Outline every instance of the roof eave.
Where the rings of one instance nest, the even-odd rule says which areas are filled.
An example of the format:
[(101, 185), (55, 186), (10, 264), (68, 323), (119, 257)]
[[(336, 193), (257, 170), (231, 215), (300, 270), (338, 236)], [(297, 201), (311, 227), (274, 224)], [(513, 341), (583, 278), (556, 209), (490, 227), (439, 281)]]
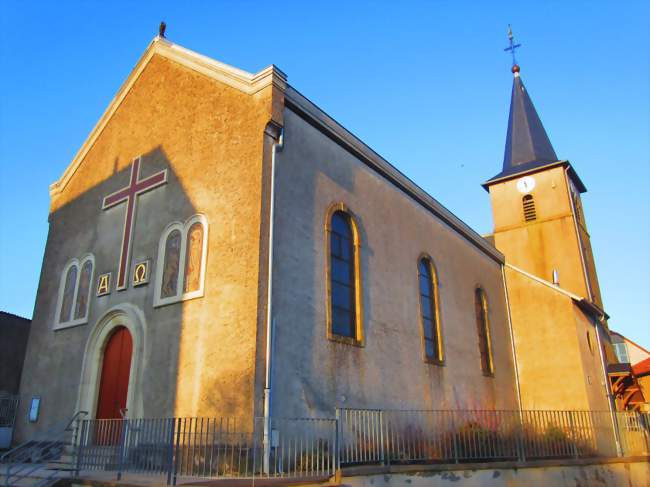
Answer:
[(519, 178), (523, 176), (539, 172), (558, 166), (567, 166), (569, 175), (579, 191), (583, 193), (587, 192), (587, 188), (577, 174), (577, 173), (568, 160), (560, 160), (555, 162), (544, 164), (524, 170), (503, 176), (497, 175), (481, 184), (482, 187), (487, 191), (489, 191), (489, 187), (492, 185), (510, 180)]

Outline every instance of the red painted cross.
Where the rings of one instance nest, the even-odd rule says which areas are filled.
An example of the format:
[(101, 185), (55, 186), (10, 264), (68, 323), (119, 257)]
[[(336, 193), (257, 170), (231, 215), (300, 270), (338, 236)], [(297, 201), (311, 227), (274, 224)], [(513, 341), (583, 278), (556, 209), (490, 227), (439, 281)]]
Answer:
[(128, 186), (113, 193), (105, 197), (103, 201), (102, 209), (106, 210), (123, 202), (127, 202), (123, 232), (122, 243), (119, 263), (117, 283), (117, 290), (121, 290), (127, 287), (128, 268), (130, 260), (130, 255), (136, 209), (137, 197), (144, 193), (167, 183), (167, 171), (166, 169), (144, 179), (140, 179), (140, 171), (141, 157), (136, 157), (133, 162), (131, 168), (130, 182)]

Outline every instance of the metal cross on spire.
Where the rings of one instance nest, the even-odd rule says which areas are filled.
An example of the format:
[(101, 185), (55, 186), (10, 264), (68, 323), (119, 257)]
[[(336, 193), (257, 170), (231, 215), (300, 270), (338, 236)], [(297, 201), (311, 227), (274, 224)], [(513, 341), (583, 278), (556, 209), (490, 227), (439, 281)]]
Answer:
[(515, 57), (515, 50), (521, 46), (521, 44), (514, 44), (514, 38), (510, 24), (508, 24), (508, 31), (509, 47), (505, 48), (504, 51), (511, 51), (513, 63), (513, 67), (517, 65)]

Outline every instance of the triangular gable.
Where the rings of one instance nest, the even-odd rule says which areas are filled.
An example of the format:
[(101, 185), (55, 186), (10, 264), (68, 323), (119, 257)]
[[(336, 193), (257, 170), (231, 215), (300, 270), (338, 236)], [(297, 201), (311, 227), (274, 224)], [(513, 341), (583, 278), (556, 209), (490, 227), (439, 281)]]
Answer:
[(267, 87), (272, 85), (284, 91), (286, 87), (286, 75), (274, 65), (270, 65), (257, 73), (253, 74), (220, 62), (170, 42), (163, 38), (157, 36), (151, 42), (85, 141), (73, 159), (60, 178), (50, 185), (49, 192), (51, 197), (61, 193), (78, 168), (93, 145), (155, 54), (159, 55), (247, 94), (252, 95)]

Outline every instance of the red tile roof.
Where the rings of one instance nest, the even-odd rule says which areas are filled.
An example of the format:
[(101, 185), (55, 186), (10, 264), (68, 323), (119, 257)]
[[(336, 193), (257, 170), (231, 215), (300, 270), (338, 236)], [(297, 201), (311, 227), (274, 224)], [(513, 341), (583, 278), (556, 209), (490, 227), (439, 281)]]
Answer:
[(632, 370), (634, 375), (638, 377), (638, 376), (642, 376), (650, 374), (650, 357), (632, 366)]

